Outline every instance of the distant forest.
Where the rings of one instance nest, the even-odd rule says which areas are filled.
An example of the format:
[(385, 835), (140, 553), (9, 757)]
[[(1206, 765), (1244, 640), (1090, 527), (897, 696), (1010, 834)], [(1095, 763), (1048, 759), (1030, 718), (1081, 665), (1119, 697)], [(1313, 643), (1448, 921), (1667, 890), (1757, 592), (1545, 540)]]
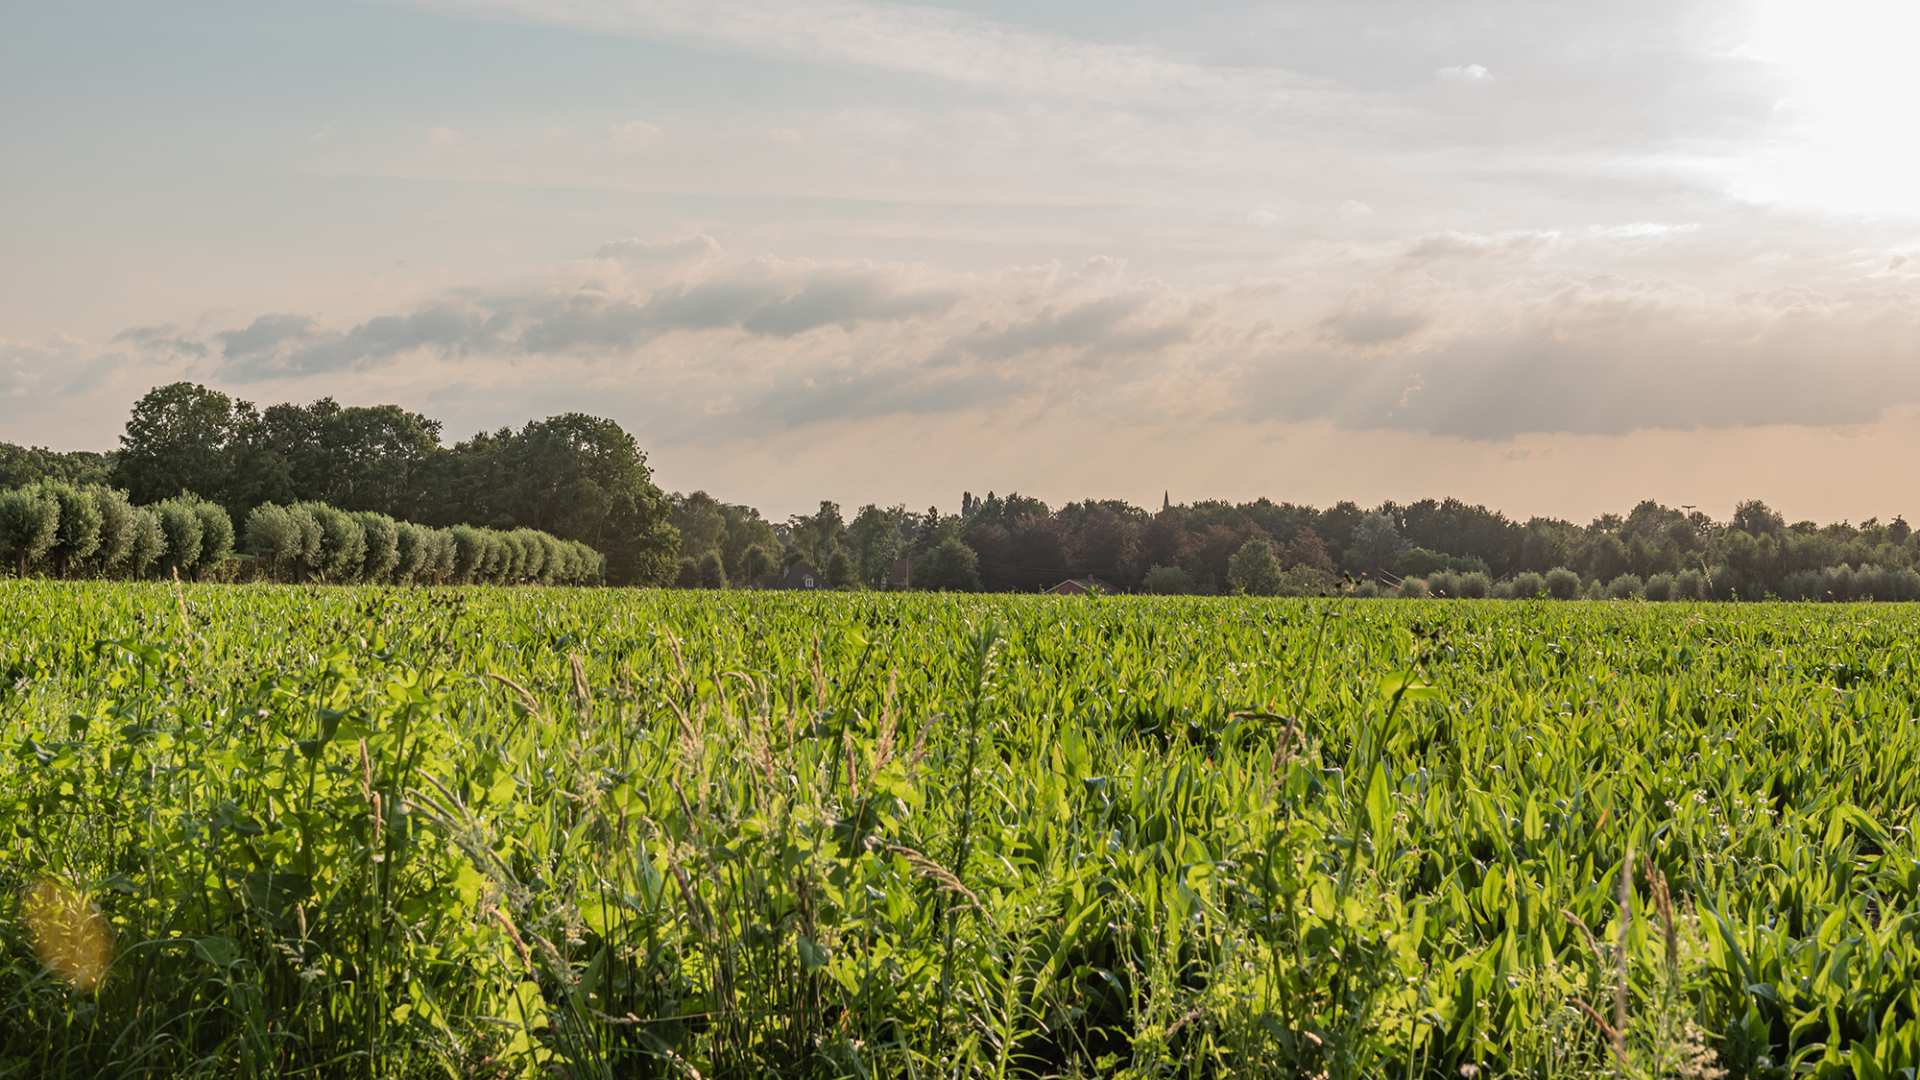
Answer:
[(1096, 579), (1121, 592), (1301, 594), (1327, 591), (1343, 578), (1362, 595), (1625, 597), (1660, 599), (1920, 599), (1920, 541), (1901, 517), (1887, 523), (1790, 523), (1760, 500), (1741, 501), (1727, 521), (1645, 500), (1624, 515), (1606, 514), (1584, 525), (1541, 516), (1518, 522), (1497, 511), (1449, 498), (1364, 508), (1347, 501), (1323, 509), (1273, 501), (1168, 503), (1156, 512), (1115, 500), (1073, 502), (1057, 509), (1031, 497), (963, 494), (957, 514), (864, 506), (848, 521), (833, 502), (774, 526), (747, 507), (726, 505), (700, 492), (671, 496), (682, 545), (682, 585), (721, 584), (711, 564), (703, 582), (698, 565), (716, 563), (729, 582), (750, 571), (742, 555), (754, 546), (809, 560), (836, 586), (881, 587), (895, 558), (914, 558), (916, 586), (1035, 592), (1069, 578)]
[(909, 563), (911, 587), (1004, 592), (1038, 592), (1068, 579), (1092, 579), (1117, 592), (1295, 595), (1342, 590), (1367, 595), (1642, 597), (1649, 599), (1920, 599), (1920, 541), (1904, 520), (1792, 524), (1759, 500), (1739, 502), (1728, 519), (1648, 501), (1582, 525), (1541, 516), (1523, 521), (1455, 499), (1318, 508), (1270, 501), (1170, 503), (1154, 511), (1117, 500), (1087, 500), (1056, 507), (1024, 495), (962, 494), (956, 512), (867, 504), (848, 516), (833, 502), (777, 522), (703, 492), (663, 494), (633, 438), (610, 420), (570, 413), (441, 445), (441, 423), (393, 405), (348, 407), (330, 400), (259, 407), (192, 383), (156, 387), (135, 405), (116, 451), (64, 453), (0, 443), (0, 490), (49, 481), (110, 486), (140, 506), (189, 495), (223, 506), (236, 524), (264, 504), (320, 503), (428, 526), (539, 530), (606, 555), (609, 584), (750, 587), (805, 559), (835, 588), (886, 588)]

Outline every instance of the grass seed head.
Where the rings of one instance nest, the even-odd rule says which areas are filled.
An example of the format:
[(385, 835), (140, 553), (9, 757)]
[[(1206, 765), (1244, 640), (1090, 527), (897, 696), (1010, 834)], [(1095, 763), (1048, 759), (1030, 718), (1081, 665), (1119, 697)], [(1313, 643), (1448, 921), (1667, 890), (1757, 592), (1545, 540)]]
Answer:
[(113, 933), (103, 912), (84, 892), (67, 883), (44, 877), (29, 887), (24, 900), (24, 922), (39, 958), (48, 969), (83, 993), (93, 993), (103, 981), (113, 957)]

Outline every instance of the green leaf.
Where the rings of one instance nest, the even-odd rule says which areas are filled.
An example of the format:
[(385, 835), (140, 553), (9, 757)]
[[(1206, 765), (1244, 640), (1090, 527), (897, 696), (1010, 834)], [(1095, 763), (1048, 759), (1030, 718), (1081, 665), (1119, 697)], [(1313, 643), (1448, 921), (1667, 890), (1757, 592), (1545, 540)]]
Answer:
[(198, 939), (195, 944), (196, 955), (211, 966), (224, 970), (229, 969), (242, 961), (238, 944), (232, 938), (213, 936)]
[(1439, 688), (1418, 680), (1418, 672), (1408, 669), (1390, 673), (1381, 677), (1378, 682), (1378, 689), (1382, 696), (1391, 698), (1398, 696), (1403, 702), (1439, 699), (1443, 694)]
[(800, 934), (796, 939), (796, 946), (799, 958), (804, 970), (810, 973), (817, 972), (828, 964), (831, 958), (829, 950), (806, 936)]
[(1388, 783), (1384, 766), (1376, 762), (1366, 796), (1366, 808), (1376, 850), (1384, 847), (1391, 821), (1392, 811)]

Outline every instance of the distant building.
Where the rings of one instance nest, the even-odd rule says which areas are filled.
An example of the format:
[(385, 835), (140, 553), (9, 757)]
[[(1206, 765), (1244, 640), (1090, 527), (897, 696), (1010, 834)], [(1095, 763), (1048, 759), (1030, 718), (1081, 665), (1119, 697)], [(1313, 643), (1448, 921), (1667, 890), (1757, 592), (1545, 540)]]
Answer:
[(754, 580), (754, 587), (775, 590), (826, 590), (830, 588), (825, 576), (801, 559), (779, 573), (763, 575)]
[(1112, 594), (1118, 591), (1109, 584), (1094, 578), (1068, 579), (1044, 591), (1046, 595), (1067, 595)]
[(903, 590), (911, 587), (912, 558), (896, 558), (892, 563), (888, 572), (887, 585), (889, 589)]

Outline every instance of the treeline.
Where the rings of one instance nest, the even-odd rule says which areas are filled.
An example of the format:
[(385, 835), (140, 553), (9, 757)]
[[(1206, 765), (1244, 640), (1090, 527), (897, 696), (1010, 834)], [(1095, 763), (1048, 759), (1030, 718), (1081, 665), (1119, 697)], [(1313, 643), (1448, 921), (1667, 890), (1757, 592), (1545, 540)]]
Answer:
[(64, 455), (14, 447), (0, 454), (0, 468), (42, 469), (31, 481), (91, 469), (90, 479), (124, 490), (135, 504), (153, 503), (187, 493), (224, 507), (233, 521), (245, 521), (259, 506), (324, 505), (351, 514), (374, 514), (437, 529), (476, 528), (509, 535), (536, 532), (585, 545), (604, 557), (604, 579), (613, 584), (669, 584), (676, 573), (677, 540), (667, 518), (669, 508), (632, 437), (610, 420), (571, 413), (485, 433), (442, 447), (440, 422), (392, 405), (347, 407), (327, 398), (304, 405), (282, 403), (261, 408), (202, 386), (183, 382), (155, 388), (135, 404), (117, 450), (110, 455)]
[(562, 540), (531, 528), (504, 531), (461, 525), (440, 529), (397, 520), (371, 511), (347, 512), (321, 503), (296, 503), (284, 507), (270, 503), (257, 506), (248, 516), (244, 533), (247, 552), (262, 564), (263, 573), (277, 580), (304, 580), (356, 584), (521, 584), (588, 585), (602, 582), (605, 557), (582, 542)]
[(864, 506), (849, 521), (834, 502), (774, 525), (749, 507), (726, 504), (700, 492), (669, 497), (683, 546), (681, 585), (710, 587), (750, 583), (755, 574), (805, 558), (837, 588), (886, 588), (895, 559), (911, 559), (914, 588), (1037, 592), (1069, 578), (1098, 580), (1119, 591), (1198, 594), (1308, 595), (1340, 586), (1362, 596), (1708, 599), (1920, 600), (1920, 539), (1901, 517), (1886, 523), (1791, 523), (1757, 499), (1739, 503), (1725, 522), (1697, 510), (1644, 501), (1625, 514), (1605, 514), (1584, 525), (1541, 516), (1518, 522), (1497, 511), (1454, 499), (1382, 504), (1370, 510), (1345, 501), (1323, 509), (1262, 499), (1237, 504), (1215, 501), (1165, 505), (1156, 513), (1116, 500), (1075, 502), (1056, 509), (1033, 497), (963, 494), (959, 514)]
[[(48, 498), (124, 504), (129, 539), (104, 540), (99, 554), (77, 557), (55, 540), (41, 552), (34, 509), (7, 506), (5, 559), (62, 573), (148, 573), (156, 564), (202, 571), (184, 535), (209, 507), (224, 511), (228, 530), (266, 506), (288, 514), (303, 506), (319, 531), (280, 523), (264, 558), (282, 575), (345, 581), (351, 543), (329, 539), (327, 522), (356, 521), (375, 555), (362, 580), (598, 580), (608, 584), (751, 587), (803, 559), (837, 588), (887, 588), (910, 563), (912, 588), (1037, 592), (1069, 578), (1097, 580), (1116, 590), (1199, 594), (1320, 592), (1345, 577), (1361, 592), (1455, 596), (1626, 596), (1733, 599), (1920, 599), (1920, 542), (1905, 521), (1792, 525), (1759, 500), (1739, 503), (1728, 520), (1651, 501), (1583, 524), (1540, 516), (1521, 521), (1456, 499), (1322, 507), (1269, 501), (1164, 503), (1156, 513), (1119, 500), (1084, 500), (1056, 508), (1034, 497), (963, 494), (957, 514), (867, 504), (848, 518), (834, 502), (779, 522), (702, 492), (668, 497), (659, 491), (633, 438), (610, 420), (569, 413), (440, 445), (440, 423), (392, 405), (346, 407), (331, 400), (257, 407), (199, 385), (179, 383), (153, 389), (135, 405), (116, 452), (67, 454), (0, 444), (0, 486), (91, 493)], [(442, 540), (401, 540), (402, 524), (453, 538), (453, 570), (446, 570)], [(385, 524), (395, 529), (393, 568), (382, 565)], [(207, 524), (209, 550), (218, 550), (218, 527)]]
[(599, 583), (604, 573), (604, 557), (586, 545), (524, 528), (507, 532), (461, 525), (439, 530), (368, 511), (350, 512), (319, 503), (261, 504), (247, 516), (237, 555), (234, 522), (222, 506), (187, 494), (146, 506), (132, 505), (125, 492), (102, 485), (49, 480), (0, 491), (0, 558), (15, 575), (132, 579), (174, 575), (191, 580), (266, 580), (356, 584), (533, 583), (579, 585)]

